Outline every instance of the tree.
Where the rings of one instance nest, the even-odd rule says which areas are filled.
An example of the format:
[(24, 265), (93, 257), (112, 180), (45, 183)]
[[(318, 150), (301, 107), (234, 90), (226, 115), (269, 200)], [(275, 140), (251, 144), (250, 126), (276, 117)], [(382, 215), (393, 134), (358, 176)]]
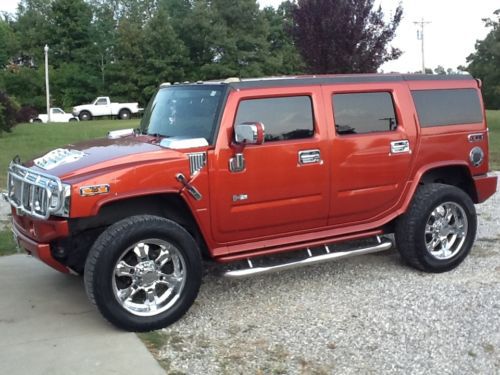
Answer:
[(3, 131), (10, 132), (12, 127), (16, 124), (16, 115), (19, 109), (19, 105), (4, 92), (0, 91), (0, 136)]
[(9, 63), (16, 53), (18, 48), (17, 40), (15, 35), (10, 24), (6, 21), (0, 19), (0, 69), (5, 67)]
[(485, 25), (492, 28), (484, 40), (477, 41), (475, 46), (476, 51), (467, 57), (467, 62), (469, 63), (466, 69), (475, 77), (481, 79), (483, 83), (483, 95), (485, 106), (489, 109), (500, 109), (500, 8), (494, 12), (496, 19), (485, 19)]
[(294, 5), (291, 1), (284, 1), (276, 10), (270, 6), (263, 9), (264, 16), (269, 26), (269, 30), (267, 38), (269, 45), (270, 52), (269, 57), (269, 61), (264, 68), (265, 75), (287, 75), (301, 73), (304, 68), (304, 64), (291, 36), (288, 32), (293, 22), (292, 16)]
[(373, 11), (374, 0), (298, 0), (293, 13), (294, 23), (291, 30), (295, 42), (310, 73), (358, 73), (375, 72), (383, 63), (397, 58), (401, 55), (401, 51), (387, 44), (393, 40), (397, 28), (401, 20), (403, 11), (401, 6), (398, 6), (389, 22), (384, 21), (384, 14), (380, 6)]

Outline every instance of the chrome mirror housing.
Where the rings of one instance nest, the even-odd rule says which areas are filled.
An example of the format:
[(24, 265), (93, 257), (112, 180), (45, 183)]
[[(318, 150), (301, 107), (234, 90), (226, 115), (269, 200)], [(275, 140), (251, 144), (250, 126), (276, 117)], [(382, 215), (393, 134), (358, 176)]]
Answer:
[(264, 125), (259, 122), (245, 122), (235, 126), (235, 143), (240, 144), (260, 144), (264, 143), (265, 129)]

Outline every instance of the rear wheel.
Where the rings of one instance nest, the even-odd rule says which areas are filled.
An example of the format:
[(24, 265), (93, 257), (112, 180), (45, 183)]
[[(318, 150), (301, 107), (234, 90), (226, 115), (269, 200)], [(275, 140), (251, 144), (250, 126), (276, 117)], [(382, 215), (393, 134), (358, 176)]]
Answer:
[(196, 298), (201, 282), (201, 261), (200, 252), (196, 243), (189, 233), (175, 222), (155, 216), (142, 215), (128, 218), (116, 223), (101, 234), (90, 251), (85, 265), (85, 287), (90, 300), (95, 303), (103, 316), (116, 326), (131, 331), (148, 331), (162, 328), (177, 321), (189, 308)]
[(130, 119), (131, 115), (131, 114), (130, 110), (126, 109), (121, 109), (119, 113), (119, 118), (123, 120), (125, 120)]
[(457, 187), (441, 184), (429, 184), (421, 186), (415, 195), (407, 213), (398, 220), (396, 226), (396, 244), (403, 259), (410, 265), (421, 270), (429, 272), (442, 272), (450, 270), (458, 266), (469, 253), (474, 242), (477, 226), (477, 219), (474, 204), (468, 195)]

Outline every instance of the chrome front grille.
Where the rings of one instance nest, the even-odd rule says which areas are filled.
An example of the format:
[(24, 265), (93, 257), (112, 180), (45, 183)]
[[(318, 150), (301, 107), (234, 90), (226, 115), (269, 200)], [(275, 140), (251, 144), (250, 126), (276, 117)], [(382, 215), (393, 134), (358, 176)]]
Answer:
[[(46, 219), (52, 214), (59, 213), (69, 210), (69, 200), (65, 199), (69, 196), (69, 187), (61, 183), (59, 178), (29, 169), (13, 162), (9, 165), (8, 178), (8, 192), (7, 197), (11, 205), (20, 212), (37, 218)], [(67, 203), (68, 207), (64, 207)]]
[(206, 164), (206, 153), (204, 152), (200, 152), (198, 153), (192, 153), (188, 154), (190, 165), (190, 170), (191, 176), (195, 174), (201, 170)]

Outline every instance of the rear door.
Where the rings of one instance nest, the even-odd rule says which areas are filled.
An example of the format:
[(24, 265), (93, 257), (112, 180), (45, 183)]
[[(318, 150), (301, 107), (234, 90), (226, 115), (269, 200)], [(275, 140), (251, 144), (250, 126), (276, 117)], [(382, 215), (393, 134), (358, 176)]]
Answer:
[[(288, 88), (272, 89), (253, 89), (251, 95), (244, 91), (232, 92), (228, 99), (222, 125), (223, 129), (220, 133), (210, 171), (212, 230), (214, 237), (219, 244), (243, 240), (256, 239), (318, 228), (326, 225), (329, 208), (329, 161), (328, 138), (322, 122), (323, 117), (321, 89), (317, 87), (313, 89), (292, 89)], [(240, 151), (232, 145), (233, 125), (245, 122), (262, 122), (265, 127), (265, 142), (261, 145), (247, 145)], [(239, 151), (243, 155), (245, 168), (240, 172), (232, 170), (229, 166), (230, 161)]]
[(326, 104), (328, 126), (335, 132), (331, 145), (332, 157), (332, 183), (331, 190), (332, 198), (330, 210), (329, 225), (346, 225), (372, 221), (382, 217), (396, 205), (402, 196), (408, 178), (413, 156), (413, 151), (416, 146), (416, 127), (411, 99), (406, 83), (383, 83), (324, 86), (323, 91)]

